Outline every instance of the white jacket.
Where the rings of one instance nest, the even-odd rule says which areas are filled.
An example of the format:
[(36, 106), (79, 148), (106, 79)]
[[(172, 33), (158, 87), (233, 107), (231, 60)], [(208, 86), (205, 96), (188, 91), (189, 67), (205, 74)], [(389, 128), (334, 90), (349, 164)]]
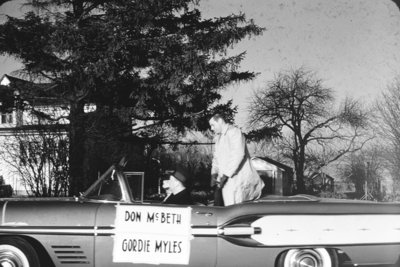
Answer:
[(222, 132), (223, 133), (216, 135), (211, 174), (218, 174), (219, 178), (223, 175), (229, 176), (229, 178), (222, 191), (225, 205), (229, 205), (242, 202), (248, 200), (253, 200), (259, 198), (264, 184), (257, 172), (252, 165), (247, 147), (245, 138), (240, 129), (229, 124)]

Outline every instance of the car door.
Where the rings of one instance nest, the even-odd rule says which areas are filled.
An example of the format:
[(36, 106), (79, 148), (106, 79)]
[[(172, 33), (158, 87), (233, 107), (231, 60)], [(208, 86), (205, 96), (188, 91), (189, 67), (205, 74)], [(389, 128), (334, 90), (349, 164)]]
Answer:
[(186, 265), (195, 266), (216, 266), (217, 241), (216, 230), (216, 221), (218, 209), (202, 206), (190, 206), (132, 203), (119, 203), (105, 203), (100, 206), (96, 216), (95, 259), (95, 266), (99, 267), (124, 266), (150, 266), (147, 264), (162, 264), (166, 266)]
[[(15, 199), (5, 202), (3, 206), (3, 211), (1, 220), (2, 224), (1, 237), (20, 237), (35, 243), (34, 248), (39, 255), (48, 255), (49, 260), (53, 262), (55, 266), (93, 266), (94, 257), (93, 252), (94, 239), (95, 231), (94, 227), (96, 214), (98, 207), (98, 203), (90, 203), (78, 202), (72, 199), (41, 198), (41, 199), (29, 198), (23, 199)], [(7, 257), (12, 258), (12, 254), (4, 251), (2, 255), (11, 255), (1, 259), (3, 263), (7, 263)]]

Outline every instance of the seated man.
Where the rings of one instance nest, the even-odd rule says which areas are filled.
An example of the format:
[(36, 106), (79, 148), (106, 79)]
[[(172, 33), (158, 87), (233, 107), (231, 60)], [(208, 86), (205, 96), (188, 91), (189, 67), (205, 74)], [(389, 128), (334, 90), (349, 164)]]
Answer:
[(173, 173), (169, 175), (169, 179), (163, 181), (163, 187), (166, 191), (168, 195), (163, 201), (162, 203), (169, 204), (192, 205), (194, 205), (189, 191), (186, 187), (188, 184), (188, 179), (183, 169), (176, 169)]

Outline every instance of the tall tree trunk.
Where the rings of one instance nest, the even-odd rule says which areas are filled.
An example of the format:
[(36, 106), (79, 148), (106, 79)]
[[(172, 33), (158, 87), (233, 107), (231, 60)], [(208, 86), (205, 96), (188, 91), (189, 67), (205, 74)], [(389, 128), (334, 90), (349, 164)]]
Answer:
[(304, 148), (300, 148), (300, 150), (298, 156), (296, 170), (296, 179), (297, 193), (302, 194), (306, 193), (306, 189), (304, 179), (304, 172), (305, 156), (305, 152)]
[(86, 137), (85, 133), (83, 104), (79, 103), (71, 103), (70, 118), (69, 141), (70, 139), (69, 160), (69, 164), (70, 168), (69, 171), (70, 175), (69, 180), (69, 196), (75, 195), (76, 196), (83, 190), (86, 184), (84, 174), (84, 170), (83, 165), (85, 157), (85, 141)]
[(304, 176), (303, 169), (301, 168), (297, 168), (296, 171), (296, 180), (297, 192), (298, 194), (302, 194), (306, 193), (306, 190), (304, 180)]

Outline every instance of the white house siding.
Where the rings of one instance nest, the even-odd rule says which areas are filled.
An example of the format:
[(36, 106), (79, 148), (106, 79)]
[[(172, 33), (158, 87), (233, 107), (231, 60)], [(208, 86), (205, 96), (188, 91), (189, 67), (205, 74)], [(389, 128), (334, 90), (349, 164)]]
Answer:
[[(39, 119), (37, 116), (33, 115), (31, 111), (33, 107), (29, 105), (26, 101), (24, 110), (18, 110), (14, 108), (11, 112), (7, 113), (7, 120), (4, 120), (6, 114), (0, 112), (0, 176), (3, 176), (5, 183), (10, 184), (13, 188), (15, 194), (22, 195), (27, 194), (26, 190), (21, 182), (22, 178), (8, 162), (15, 162), (5, 150), (7, 150), (6, 143), (12, 141), (17, 131), (15, 131), (18, 127), (38, 125)], [(53, 103), (48, 105), (34, 105), (34, 110), (42, 112), (53, 118), (61, 118), (57, 123), (64, 124), (69, 124), (67, 117), (69, 113), (68, 107)], [(6, 75), (0, 80), (1, 85), (6, 86), (10, 86), (10, 81)], [(95, 107), (89, 106), (84, 109), (88, 111), (93, 111)], [(51, 122), (41, 119), (39, 120), (42, 125)], [(19, 95), (18, 91), (14, 91), (14, 95)], [(35, 130), (31, 130), (33, 135), (35, 134)], [(1, 98), (0, 100), (0, 106), (1, 104)]]
[[(4, 179), (7, 184), (11, 184), (14, 190), (15, 194), (22, 195), (27, 194), (26, 189), (22, 182), (22, 178), (19, 173), (15, 169), (15, 167), (11, 166), (10, 162), (14, 164), (18, 164), (16, 158), (12, 159), (10, 153), (8, 153), (6, 144), (10, 142), (18, 142), (15, 136), (19, 133), (16, 130), (16, 123), (14, 122), (13, 124), (5, 125), (1, 125), (0, 132), (0, 174)], [(23, 125), (33, 125), (37, 120), (28, 112), (24, 112), (23, 116), (24, 120)], [(34, 130), (30, 130), (29, 136), (34, 136), (38, 133)], [(50, 166), (44, 166), (44, 175), (46, 175), (46, 171), (50, 170)], [(58, 134), (65, 135), (68, 133), (62, 132)], [(28, 120), (30, 124), (26, 124)]]
[(10, 184), (14, 190), (14, 194), (23, 195), (27, 194), (26, 193), (25, 189), (23, 186), (20, 181), (20, 177), (7, 162), (12, 160), (7, 153), (4, 153), (6, 148), (5, 144), (11, 137), (10, 138), (11, 132), (1, 131), (0, 134), (0, 176), (2, 176), (3, 177), (6, 184)]

